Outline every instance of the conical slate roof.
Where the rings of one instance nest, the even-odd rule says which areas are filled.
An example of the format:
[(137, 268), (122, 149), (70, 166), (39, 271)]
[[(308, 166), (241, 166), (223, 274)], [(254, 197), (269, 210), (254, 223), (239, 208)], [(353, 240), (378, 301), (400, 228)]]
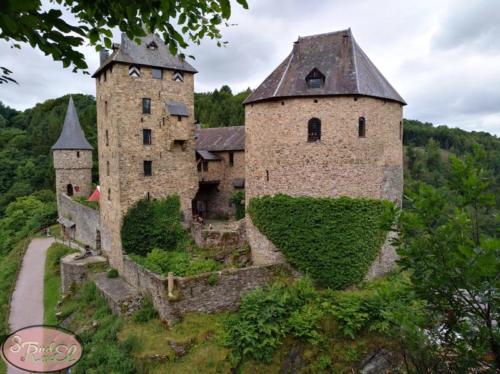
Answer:
[[(188, 63), (176, 56), (172, 55), (162, 39), (158, 35), (152, 34), (139, 38), (142, 42), (138, 44), (131, 40), (123, 33), (121, 37), (121, 43), (116, 45), (117, 46), (109, 57), (102, 61), (101, 65), (92, 77), (97, 77), (102, 70), (111, 63), (116, 62), (157, 67), (162, 68), (166, 68), (194, 73), (198, 71)], [(156, 48), (148, 48), (153, 42)]]
[[(244, 102), (244, 104), (288, 97), (350, 95), (360, 95), (392, 100), (407, 105), (404, 100), (384, 77), (366, 55), (355, 41), (350, 29), (340, 31), (303, 37), (299, 37), (290, 54), (264, 81)], [(316, 68), (324, 77), (324, 84), (318, 88), (309, 88), (305, 79)]]
[(52, 146), (52, 150), (92, 150), (93, 148), (86, 139), (83, 131), (80, 125), (75, 106), (72, 97), (70, 96), (63, 126), (61, 133), (56, 143)]

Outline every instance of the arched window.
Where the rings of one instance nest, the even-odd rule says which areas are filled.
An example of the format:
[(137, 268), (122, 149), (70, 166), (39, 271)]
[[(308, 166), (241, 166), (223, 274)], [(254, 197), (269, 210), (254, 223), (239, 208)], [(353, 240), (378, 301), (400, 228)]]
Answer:
[(365, 137), (366, 135), (366, 121), (364, 117), (359, 117), (358, 124), (358, 136), (361, 137)]
[(69, 196), (73, 196), (73, 188), (72, 184), (68, 184), (66, 188), (67, 188), (67, 195)]
[(320, 140), (321, 138), (321, 121), (317, 118), (311, 118), (308, 123), (308, 142), (315, 142)]

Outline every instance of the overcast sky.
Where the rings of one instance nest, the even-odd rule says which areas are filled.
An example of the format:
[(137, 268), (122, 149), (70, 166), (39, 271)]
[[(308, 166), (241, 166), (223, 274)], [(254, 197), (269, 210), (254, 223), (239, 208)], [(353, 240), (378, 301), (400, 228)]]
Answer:
[[(358, 43), (379, 69), (408, 103), (404, 114), (405, 118), (417, 119), (469, 130), (486, 131), (500, 135), (500, 0), (422, 0), (418, 1), (378, 0), (248, 0), (251, 9), (243, 10), (233, 3), (233, 16), (230, 22), (237, 24), (223, 31), (224, 37), (229, 43), (226, 48), (218, 48), (210, 39), (188, 51), (197, 58), (191, 62), (198, 69), (195, 90), (199, 92), (212, 90), (228, 83), (235, 93), (248, 87), (256, 88), (262, 81), (289, 53), (297, 37), (351, 28)], [(94, 80), (87, 75), (73, 73), (39, 52), (26, 47), (20, 51), (9, 48), (9, 44), (0, 41), (0, 65), (11, 68), (20, 85), (0, 85), (0, 101), (17, 109), (24, 109), (44, 100), (70, 93), (95, 94)], [(88, 47), (83, 49), (92, 73), (98, 67), (98, 54)]]

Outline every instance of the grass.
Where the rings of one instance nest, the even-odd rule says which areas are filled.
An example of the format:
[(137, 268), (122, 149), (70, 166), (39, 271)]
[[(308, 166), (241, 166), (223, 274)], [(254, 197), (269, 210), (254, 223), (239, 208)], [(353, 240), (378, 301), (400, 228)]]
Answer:
[(45, 264), (44, 287), (44, 323), (50, 325), (57, 325), (57, 320), (55, 314), (56, 305), (60, 298), (61, 283), (60, 270), (60, 259), (66, 255), (77, 251), (59, 243), (53, 243), (48, 249)]

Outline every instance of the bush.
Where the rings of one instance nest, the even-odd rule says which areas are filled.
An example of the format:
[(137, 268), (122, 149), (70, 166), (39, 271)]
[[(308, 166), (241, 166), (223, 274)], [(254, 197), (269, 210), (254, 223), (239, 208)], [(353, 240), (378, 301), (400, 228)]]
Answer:
[(385, 201), (342, 197), (337, 199), (331, 198), (294, 197), (283, 195), (255, 197), (249, 203), (249, 213), (255, 226), (282, 251), (288, 261), (300, 271), (309, 275), (320, 286), (341, 289), (361, 281), (378, 253), (395, 218), (395, 209), (392, 203)]
[(119, 273), (117, 269), (112, 268), (107, 271), (107, 278), (117, 278), (119, 275)]
[(316, 340), (319, 335), (316, 331), (317, 325), (316, 321), (320, 318), (320, 314), (316, 309), (313, 313), (312, 308), (305, 306), (318, 296), (312, 284), (307, 278), (303, 278), (291, 286), (279, 283), (274, 284), (264, 289), (258, 289), (250, 292), (243, 297), (239, 313), (228, 318), (227, 329), (226, 345), (232, 348), (231, 359), (236, 363), (245, 358), (249, 358), (265, 362), (270, 362), (275, 351), (281, 344), (284, 337), (289, 333), (299, 338)]
[(133, 318), (135, 322), (143, 323), (147, 322), (152, 319), (156, 318), (158, 316), (157, 312), (154, 308), (152, 300), (150, 297), (146, 297), (142, 300), (140, 309), (134, 313)]
[(233, 194), (230, 199), (230, 203), (234, 204), (235, 208), (236, 208), (235, 217), (238, 221), (239, 220), (245, 217), (245, 205), (244, 201), (245, 199), (245, 195), (244, 191), (238, 191)]
[(144, 199), (139, 201), (133, 206), (129, 210), (124, 218), (121, 230), (123, 248), (126, 253), (145, 256), (155, 247), (165, 250), (171, 251), (181, 249), (186, 245), (187, 235), (181, 224), (180, 202), (178, 196), (170, 196), (166, 198), (158, 200), (150, 200)]

